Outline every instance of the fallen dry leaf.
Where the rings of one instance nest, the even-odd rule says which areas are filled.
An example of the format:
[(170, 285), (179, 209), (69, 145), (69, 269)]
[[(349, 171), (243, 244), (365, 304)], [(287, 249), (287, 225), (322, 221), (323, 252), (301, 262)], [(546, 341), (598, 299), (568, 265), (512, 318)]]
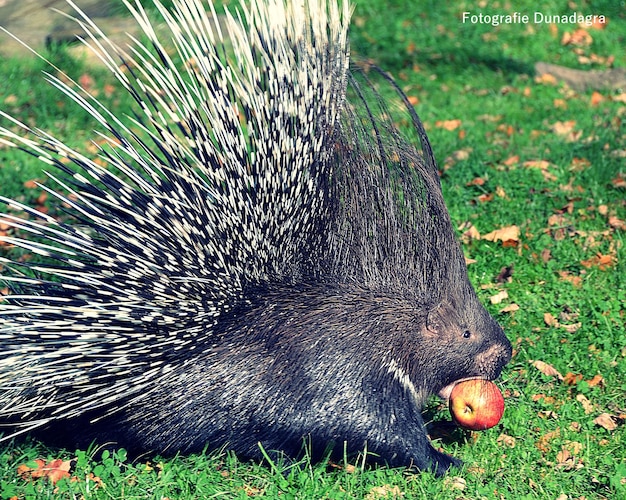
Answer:
[(563, 377), (563, 381), (565, 385), (569, 385), (572, 386), (583, 380), (583, 375), (581, 374), (575, 374), (571, 372), (569, 372)]
[(544, 322), (545, 322), (547, 326), (551, 326), (556, 327), (560, 326), (559, 321), (550, 313), (544, 313)]
[(569, 170), (573, 172), (579, 172), (584, 170), (590, 167), (591, 163), (588, 159), (584, 158), (576, 158), (576, 157), (572, 159), (572, 161)]
[(539, 439), (536, 443), (537, 448), (544, 453), (548, 453), (551, 449), (550, 442), (559, 437), (560, 435), (560, 429), (558, 428), (555, 430), (547, 433), (539, 438)]
[(616, 178), (611, 180), (611, 184), (613, 184), (613, 187), (620, 188), (626, 188), (626, 174), (617, 174)]
[(593, 420), (595, 424), (600, 426), (611, 432), (617, 428), (617, 423), (613, 420), (612, 416), (607, 413), (603, 413)]
[(517, 304), (513, 303), (501, 309), (499, 312), (514, 312), (520, 309), (520, 306)]
[(554, 367), (542, 361), (538, 360), (529, 360), (533, 367), (537, 369), (542, 373), (547, 376), (556, 376), (559, 380), (563, 380), (564, 376), (557, 371)]
[(489, 241), (507, 241), (511, 240), (516, 242), (519, 241), (520, 230), (518, 226), (513, 225), (496, 230), (495, 230), (482, 236), (481, 240), (482, 239)]
[(582, 327), (582, 322), (577, 322), (579, 323), (569, 324), (561, 324), (561, 327), (569, 333), (574, 333), (577, 331)]
[(497, 443), (506, 447), (513, 448), (516, 446), (516, 438), (505, 434), (501, 434), (497, 439)]
[(560, 466), (571, 465), (567, 462), (571, 462), (573, 458), (571, 453), (567, 449), (563, 448), (557, 453), (556, 457), (557, 465), (558, 466)]
[(564, 444), (564, 448), (571, 452), (573, 456), (581, 455), (579, 454), (584, 450), (584, 446), (582, 443), (574, 441), (568, 441)]
[(535, 77), (535, 82), (539, 84), (556, 85), (558, 82), (557, 78), (553, 75), (548, 73), (544, 73), (544, 74)]
[(561, 44), (564, 45), (587, 46), (591, 44), (593, 40), (590, 34), (584, 29), (581, 28), (574, 31), (573, 33), (565, 32), (561, 40)]
[(595, 107), (599, 105), (604, 99), (603, 95), (596, 91), (595, 90), (592, 94), (590, 101), (590, 105), (591, 107)]
[(620, 230), (626, 231), (626, 221), (624, 221), (620, 219), (615, 216), (610, 216), (608, 219), (608, 223), (612, 228)]
[(451, 489), (461, 491), (465, 490), (467, 485), (465, 479), (459, 476), (457, 476), (450, 478), (451, 479), (446, 478), (446, 486), (450, 488)]
[(511, 166), (516, 164), (519, 163), (520, 158), (519, 155), (514, 155), (504, 160), (503, 164), (506, 166)]
[(504, 299), (508, 298), (508, 294), (505, 289), (490, 297), (490, 302), (493, 304), (497, 304), (501, 303)]
[(572, 275), (571, 272), (567, 271), (558, 271), (558, 276), (559, 274), (560, 279), (570, 282), (573, 286), (577, 287), (581, 287), (582, 285), (582, 278), (579, 276)]
[(604, 386), (604, 381), (603, 377), (599, 374), (596, 374), (592, 379), (587, 381), (587, 384), (591, 387), (601, 386), (600, 387)]
[(466, 183), (466, 186), (480, 186), (484, 185), (486, 181), (482, 178), (481, 177), (477, 177)]
[(546, 404), (555, 404), (556, 402), (556, 398), (552, 396), (548, 396), (542, 393), (543, 394), (536, 394), (532, 395), (531, 400), (534, 401), (532, 402), (541, 401)]
[(462, 233), (461, 235), (461, 239), (464, 243), (468, 243), (472, 240), (479, 240), (481, 236), (480, 233), (474, 225), (470, 222), (466, 222), (461, 225), (459, 229)]
[(60, 459), (53, 460), (47, 463), (42, 459), (38, 459), (34, 461), (36, 467), (31, 467), (26, 464), (19, 465), (16, 472), (25, 480), (35, 479), (43, 477), (47, 478), (52, 484), (54, 484), (61, 479), (70, 477), (71, 461), (64, 461)]
[(455, 119), (451, 120), (441, 120), (436, 122), (435, 125), (438, 128), (442, 128), (446, 130), (451, 131), (456, 129), (460, 127), (462, 122), (458, 119)]
[(529, 168), (538, 168), (544, 170), (548, 168), (553, 165), (549, 162), (545, 160), (530, 160), (522, 163), (523, 166)]
[(599, 269), (603, 271), (615, 264), (615, 257), (611, 255), (604, 255), (598, 252), (595, 256), (589, 259), (581, 261), (581, 265), (588, 268), (597, 266)]
[(548, 170), (548, 169), (554, 165), (549, 162), (545, 160), (530, 160), (523, 163), (522, 165), (527, 168), (535, 168), (540, 169), (543, 176), (546, 181), (554, 181), (558, 178)]
[(390, 498), (395, 499), (400, 498), (404, 496), (400, 489), (397, 485), (393, 486), (386, 484), (382, 486), (375, 486), (370, 489), (369, 493), (365, 496), (365, 500), (369, 500), (386, 499)]
[(576, 120), (564, 121), (566, 122), (559, 121), (555, 122), (551, 127), (551, 129), (555, 134), (560, 135), (566, 135), (572, 132), (576, 124)]

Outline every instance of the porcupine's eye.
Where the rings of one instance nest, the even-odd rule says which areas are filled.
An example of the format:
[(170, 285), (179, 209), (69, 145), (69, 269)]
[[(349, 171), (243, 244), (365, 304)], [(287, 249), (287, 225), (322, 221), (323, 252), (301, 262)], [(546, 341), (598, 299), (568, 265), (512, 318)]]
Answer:
[(463, 338), (466, 339), (472, 338), (471, 337), (471, 333), (469, 330), (465, 330), (463, 333)]

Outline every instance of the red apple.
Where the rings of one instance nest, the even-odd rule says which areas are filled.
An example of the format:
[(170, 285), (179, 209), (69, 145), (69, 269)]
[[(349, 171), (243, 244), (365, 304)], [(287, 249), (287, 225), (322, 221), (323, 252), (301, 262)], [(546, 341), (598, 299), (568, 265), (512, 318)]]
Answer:
[(504, 399), (498, 387), (491, 381), (480, 379), (472, 379), (458, 382), (451, 391), (449, 402), (449, 408), (455, 422), (461, 427), (471, 430), (484, 430), (495, 426), (500, 420), (504, 411)]

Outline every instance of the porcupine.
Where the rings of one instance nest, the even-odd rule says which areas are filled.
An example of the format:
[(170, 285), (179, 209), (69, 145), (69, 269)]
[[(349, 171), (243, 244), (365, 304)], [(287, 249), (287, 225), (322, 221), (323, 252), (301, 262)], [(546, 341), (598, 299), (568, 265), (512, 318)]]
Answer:
[(419, 118), (395, 83), (381, 71), (379, 82), (396, 91), (421, 142), (421, 153), (400, 135), (368, 74), (350, 67), (347, 37), (350, 7), (332, 0), (254, 0), (236, 16), (225, 13), (227, 33), (222, 33), (214, 7), (197, 0), (176, 0), (172, 11), (155, 2), (169, 33), (160, 37), (140, 3), (126, 4), (149, 42), (124, 50), (114, 45), (75, 5), (78, 21), (106, 66), (137, 102), (133, 120), (124, 120), (87, 94), (51, 75), (48, 80), (92, 115), (100, 128), (97, 159), (74, 150), (45, 132), (33, 129), (2, 113), (12, 128), (1, 128), (0, 142), (32, 153), (52, 168), (49, 178), (62, 190), (41, 186), (75, 217), (71, 225), (5, 197), (3, 220), (16, 230), (1, 240), (42, 256), (43, 263), (2, 259), (2, 280), (10, 290), (0, 305), (0, 421), (9, 435), (44, 428), (83, 444), (93, 439), (115, 442), (130, 449), (162, 453), (189, 452), (225, 445), (243, 457), (260, 458), (262, 448), (297, 456), (306, 440), (315, 459), (336, 442), (339, 453), (366, 450), (391, 466), (414, 466), (441, 474), (460, 461), (431, 447), (420, 411), (431, 394), (447, 395), (456, 381), (469, 377), (496, 378), (511, 357), (511, 346), (501, 328), (480, 303), (468, 279), (464, 259), (444, 202), (432, 149)]

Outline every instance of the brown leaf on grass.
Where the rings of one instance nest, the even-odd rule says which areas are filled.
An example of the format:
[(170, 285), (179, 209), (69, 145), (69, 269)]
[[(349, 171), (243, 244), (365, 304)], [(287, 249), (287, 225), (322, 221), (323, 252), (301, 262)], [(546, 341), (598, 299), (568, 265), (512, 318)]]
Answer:
[(559, 327), (560, 325), (559, 321), (550, 313), (544, 313), (544, 321), (547, 326)]
[(581, 374), (575, 374), (571, 372), (568, 372), (563, 378), (563, 383), (566, 385), (573, 386), (577, 384), (579, 382), (583, 380), (583, 375)]
[(582, 326), (582, 325), (581, 321), (576, 323), (570, 324), (564, 325), (566, 324), (561, 324), (561, 327), (569, 333), (574, 333), (579, 330)]
[(470, 187), (471, 186), (480, 186), (484, 185), (486, 181), (482, 178), (481, 177), (477, 177), (466, 183), (466, 186)]
[(520, 306), (514, 303), (511, 304), (501, 309), (499, 312), (505, 313), (508, 312), (514, 312), (520, 309)]
[(512, 225), (491, 232), (482, 236), (481, 240), (482, 239), (489, 241), (506, 241), (511, 240), (517, 242), (519, 241), (520, 230), (518, 226)]
[(385, 484), (382, 486), (376, 486), (372, 487), (367, 495), (364, 496), (365, 500), (392, 499), (403, 498), (404, 494), (397, 485), (393, 486), (389, 484)]
[(593, 412), (594, 411), (594, 407), (590, 400), (587, 397), (582, 394), (577, 394), (576, 399), (582, 406), (584, 410), (585, 414), (589, 414)]
[(554, 367), (542, 361), (538, 360), (529, 360), (530, 364), (542, 373), (547, 376), (553, 377), (557, 377), (559, 380), (563, 380), (564, 376), (557, 371)]
[(519, 163), (520, 158), (519, 155), (514, 155), (504, 160), (503, 164), (506, 166), (511, 166), (516, 164)]
[(549, 227), (550, 226), (562, 226), (567, 225), (567, 221), (563, 213), (556, 213), (550, 216), (549, 215), (547, 222)]
[(30, 480), (45, 477), (53, 484), (63, 478), (69, 478), (70, 476), (69, 472), (71, 468), (71, 462), (58, 459), (53, 460), (47, 463), (42, 459), (38, 459), (34, 461), (36, 467), (31, 467), (26, 464), (21, 464), (17, 469), (17, 474), (25, 480)]
[(620, 219), (615, 216), (609, 216), (608, 221), (609, 226), (615, 229), (626, 231), (626, 221), (624, 221)]
[(597, 254), (589, 259), (581, 261), (581, 265), (587, 268), (593, 267), (597, 267), (602, 271), (606, 270), (611, 267), (616, 263), (616, 258), (612, 255), (604, 255), (598, 252)]
[(556, 402), (556, 398), (552, 396), (548, 396), (544, 394), (536, 394), (532, 395), (531, 400), (535, 402), (539, 401), (543, 401), (543, 403), (548, 404), (555, 404)]
[(579, 276), (572, 275), (571, 272), (567, 271), (558, 271), (558, 274), (561, 280), (570, 282), (573, 286), (578, 288), (582, 286), (582, 278)]
[(570, 451), (573, 456), (578, 456), (584, 450), (584, 446), (582, 443), (575, 441), (567, 441), (563, 446), (563, 448), (568, 450), (569, 451)]
[(460, 226), (459, 230), (462, 231), (461, 238), (462, 242), (466, 244), (473, 240), (478, 240), (482, 237), (479, 232), (474, 225), (470, 222), (465, 222)]
[(557, 121), (551, 126), (551, 130), (557, 135), (563, 137), (566, 141), (570, 142), (574, 142), (579, 140), (582, 135), (582, 131), (578, 131), (574, 130), (576, 124), (575, 120), (565, 121), (566, 122)]
[[(614, 150), (609, 153), (609, 156), (615, 158), (626, 158), (626, 149), (617, 149), (619, 150)], [(618, 176), (619, 178), (619, 173)]]
[(447, 170), (454, 166), (457, 162), (467, 160), (473, 150), (472, 148), (465, 148), (458, 150), (454, 151), (451, 155), (446, 158), (443, 163), (443, 170)]
[(590, 99), (590, 106), (592, 107), (596, 107), (604, 100), (604, 96), (598, 92), (594, 90)]
[(516, 438), (505, 434), (501, 434), (497, 439), (497, 443), (501, 445), (510, 448), (514, 448), (516, 445)]
[(537, 414), (538, 417), (545, 420), (548, 419), (558, 420), (559, 418), (558, 414), (555, 411), (551, 410), (546, 410), (544, 411), (539, 411)]
[(565, 32), (561, 40), (561, 45), (589, 46), (592, 43), (593, 39), (589, 33), (585, 30), (580, 28), (572, 32)]
[(577, 124), (575, 120), (564, 121), (559, 121), (555, 122), (551, 127), (551, 129), (555, 134), (563, 136), (568, 134), (572, 132)]
[(598, 386), (603, 387), (604, 385), (604, 381), (603, 377), (599, 374), (597, 374), (591, 379), (587, 381), (587, 383), (590, 387), (594, 387)]
[(547, 453), (551, 451), (551, 446), (550, 444), (552, 441), (560, 436), (560, 429), (558, 428), (555, 430), (547, 433), (540, 437), (536, 444), (537, 448), (544, 453)]
[(465, 479), (459, 476), (451, 477), (449, 476), (444, 479), (444, 482), (446, 489), (451, 490), (463, 491), (467, 488), (467, 484)]
[(571, 467), (573, 459), (573, 457), (569, 450), (563, 448), (557, 453), (556, 458), (556, 465), (562, 467)]
[(553, 75), (548, 73), (544, 73), (539, 76), (535, 76), (535, 82), (539, 84), (556, 85), (558, 82), (557, 78)]
[(17, 103), (18, 101), (18, 99), (16, 95), (14, 94), (10, 94), (3, 100), (4, 104), (8, 105), (12, 105)]
[(493, 304), (498, 304), (500, 303), (507, 298), (508, 298), (508, 294), (505, 289), (490, 297), (490, 302)]
[(613, 420), (612, 416), (607, 413), (603, 413), (592, 421), (596, 424), (611, 432), (617, 428), (617, 423)]
[(543, 160), (530, 160), (523, 163), (522, 165), (527, 168), (535, 168), (540, 169), (543, 176), (545, 180), (550, 181), (554, 181), (557, 179), (555, 175), (548, 171), (549, 167), (553, 167), (554, 165), (547, 161)]
[(562, 446), (560, 451), (556, 454), (556, 466), (560, 468), (565, 468), (566, 470), (577, 469), (584, 467), (582, 459), (578, 457), (583, 448), (582, 444), (575, 442), (568, 442)]
[(591, 163), (588, 159), (584, 158), (573, 158), (569, 168), (570, 171), (575, 172), (579, 172), (584, 170), (590, 167)]
[(451, 131), (456, 129), (460, 127), (462, 122), (458, 119), (455, 119), (451, 120), (441, 120), (436, 122), (435, 125), (438, 128), (442, 128), (446, 130)]

